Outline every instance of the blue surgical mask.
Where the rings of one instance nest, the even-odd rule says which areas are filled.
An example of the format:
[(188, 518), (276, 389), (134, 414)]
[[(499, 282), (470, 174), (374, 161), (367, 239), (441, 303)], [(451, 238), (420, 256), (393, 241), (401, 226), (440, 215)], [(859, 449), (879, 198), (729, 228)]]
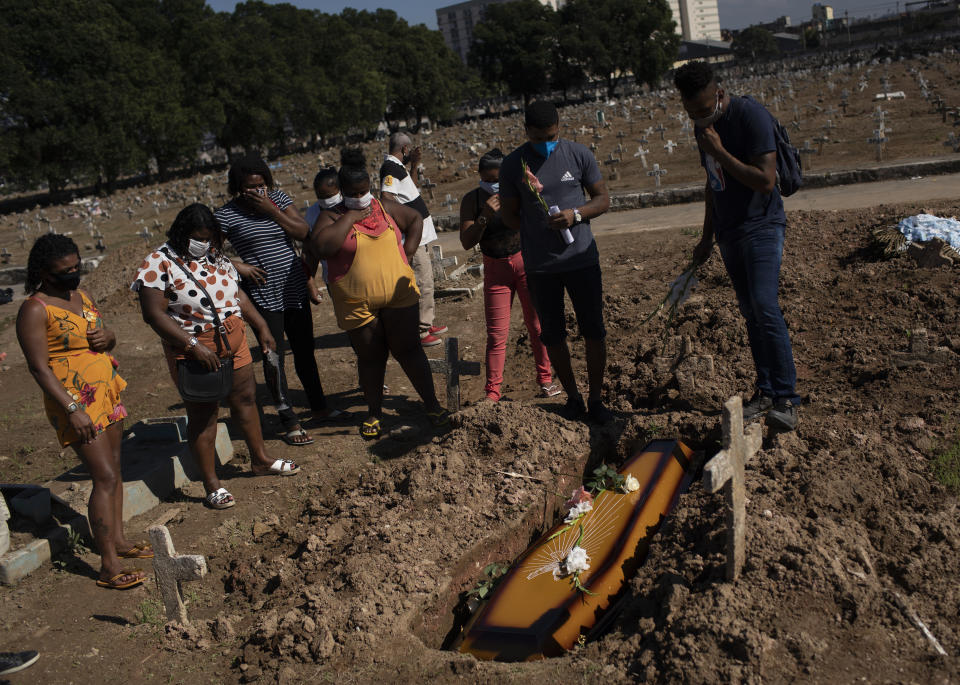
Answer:
[(548, 159), (558, 144), (559, 141), (546, 141), (540, 142), (532, 143), (533, 148), (542, 156)]
[(491, 183), (486, 181), (480, 181), (479, 186), (481, 188), (491, 195), (499, 194), (499, 182), (495, 183)]

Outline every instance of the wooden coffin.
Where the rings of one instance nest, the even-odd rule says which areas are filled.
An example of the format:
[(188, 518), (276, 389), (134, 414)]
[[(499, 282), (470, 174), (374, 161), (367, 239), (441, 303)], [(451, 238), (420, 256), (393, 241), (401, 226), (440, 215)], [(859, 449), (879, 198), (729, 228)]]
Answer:
[(579, 575), (581, 584), (594, 594), (581, 593), (572, 586), (569, 578), (555, 578), (553, 572), (580, 538), (580, 527), (576, 526), (551, 540), (549, 536), (566, 526), (562, 521), (545, 534), (520, 557), (504, 577), (486, 604), (466, 627), (460, 650), (485, 660), (524, 661), (560, 655), (585, 637), (614, 601), (646, 556), (650, 540), (689, 483), (691, 450), (680, 441), (657, 440), (651, 442), (620, 469), (619, 473), (632, 475), (641, 483), (638, 490), (628, 494), (604, 490), (595, 498), (592, 509), (579, 520), (584, 530), (580, 545), (590, 556), (590, 568)]

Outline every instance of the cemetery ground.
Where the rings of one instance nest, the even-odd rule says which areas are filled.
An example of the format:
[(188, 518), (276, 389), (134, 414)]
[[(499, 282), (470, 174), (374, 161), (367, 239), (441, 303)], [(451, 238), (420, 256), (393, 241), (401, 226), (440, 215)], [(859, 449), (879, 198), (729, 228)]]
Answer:
[[(956, 267), (920, 268), (909, 258), (882, 259), (871, 250), (871, 231), (923, 210), (948, 217), (960, 213), (954, 199), (851, 210), (790, 212), (782, 278), (782, 304), (792, 335), (804, 405), (796, 434), (765, 435), (761, 451), (746, 465), (747, 545), (744, 574), (732, 585), (724, 580), (723, 498), (694, 484), (661, 530), (606, 631), (562, 658), (524, 664), (491, 663), (440, 649), (453, 625), (458, 597), (481, 582), (487, 563), (511, 560), (553, 522), (557, 507), (599, 462), (618, 464), (652, 437), (678, 437), (710, 457), (718, 448), (721, 403), (735, 393), (750, 394), (753, 375), (746, 334), (718, 254), (703, 269), (701, 282), (663, 343), (664, 319), (640, 325), (684, 267), (698, 235), (695, 226), (600, 236), (610, 350), (605, 395), (618, 420), (604, 429), (559, 418), (560, 401), (536, 399), (532, 357), (516, 306), (508, 348), (505, 393), (512, 401), (481, 405), (482, 378), (463, 378), (464, 409), (445, 433), (432, 433), (395, 362), (389, 363), (386, 432), (412, 425), (374, 443), (362, 442), (354, 427), (310, 427), (316, 445), (294, 449), (274, 438), (277, 423), (270, 407), (264, 411), (268, 445), (275, 455), (297, 459), (304, 471), (294, 479), (249, 478), (243, 441), (234, 441), (238, 458), (220, 471), (239, 504), (226, 512), (205, 509), (195, 483), (128, 524), (132, 539), (145, 539), (148, 526), (165, 518), (179, 554), (204, 554), (210, 572), (200, 581), (184, 583), (190, 627), (165, 627), (160, 594), (153, 581), (125, 593), (95, 588), (96, 555), (78, 547), (12, 587), (0, 587), (0, 650), (39, 649), (41, 661), (12, 682), (425, 682), (863, 682), (948, 683), (960, 679), (960, 525), (958, 517), (960, 298)], [(85, 282), (116, 334), (130, 420), (182, 413), (182, 404), (165, 370), (156, 336), (143, 324), (127, 285), (144, 249), (140, 243), (112, 250)], [(75, 457), (57, 449), (8, 323), (0, 331), (0, 350), (9, 352), (0, 380), (0, 481), (42, 482), (75, 465)], [(326, 299), (314, 309), (319, 363), (334, 406), (362, 412), (353, 355)], [(441, 299), (437, 315), (459, 339), (462, 358), (482, 361), (484, 344), (482, 298)], [(947, 653), (940, 657), (909, 614), (917, 615)], [(584, 379), (582, 340), (571, 338), (575, 367)]]

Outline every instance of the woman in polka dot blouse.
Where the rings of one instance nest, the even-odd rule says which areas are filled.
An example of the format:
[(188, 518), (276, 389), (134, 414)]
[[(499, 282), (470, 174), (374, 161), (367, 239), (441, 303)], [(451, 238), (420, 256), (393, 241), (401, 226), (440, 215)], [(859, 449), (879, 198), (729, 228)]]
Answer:
[[(219, 359), (233, 354), (233, 388), (228, 398), (233, 420), (243, 430), (252, 460), (252, 469), (255, 475), (292, 475), (300, 469), (293, 461), (267, 457), (256, 403), (252, 359), (246, 339), (246, 322), (250, 325), (266, 350), (276, 352), (276, 343), (266, 323), (238, 285), (238, 273), (222, 252), (222, 233), (212, 211), (202, 204), (193, 204), (180, 211), (169, 230), (167, 243), (148, 255), (140, 266), (131, 288), (138, 292), (144, 319), (161, 338), (170, 373), (176, 385), (176, 360), (188, 358), (200, 361), (211, 371), (219, 367)], [(219, 403), (185, 402), (188, 418), (188, 443), (200, 466), (207, 495), (206, 502), (215, 509), (233, 506), (234, 498), (220, 484), (215, 471), (215, 442)], [(216, 331), (211, 304), (216, 307), (225, 328), (231, 352), (227, 352)], [(187, 268), (212, 299), (212, 303), (183, 270)]]

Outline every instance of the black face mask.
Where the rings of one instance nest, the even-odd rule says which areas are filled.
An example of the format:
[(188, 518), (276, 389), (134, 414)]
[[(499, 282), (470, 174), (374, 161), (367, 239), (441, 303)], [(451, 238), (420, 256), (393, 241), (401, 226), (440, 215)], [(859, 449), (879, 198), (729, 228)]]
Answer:
[(67, 290), (76, 290), (80, 283), (81, 278), (80, 271), (62, 274), (50, 274), (51, 279), (57, 287)]
[(408, 154), (403, 154), (402, 159), (402, 163), (407, 166), (410, 162), (410, 155)]

